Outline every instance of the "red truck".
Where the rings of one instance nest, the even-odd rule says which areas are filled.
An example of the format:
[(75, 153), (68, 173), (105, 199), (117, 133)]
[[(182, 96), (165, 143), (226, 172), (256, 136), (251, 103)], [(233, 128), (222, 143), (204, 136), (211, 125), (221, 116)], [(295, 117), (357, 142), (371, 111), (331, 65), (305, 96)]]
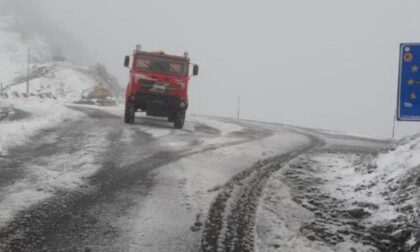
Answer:
[[(174, 129), (182, 129), (184, 125), (186, 111), (188, 107), (188, 84), (190, 77), (190, 60), (187, 53), (182, 56), (169, 55), (162, 52), (148, 52), (142, 51), (140, 46), (137, 46), (133, 53), (132, 57), (128, 56), (125, 57), (124, 66), (130, 68), (129, 82), (126, 91), (126, 102), (124, 118), (125, 123), (134, 123), (135, 119), (135, 112), (139, 110), (146, 113), (147, 116), (167, 117), (169, 122), (174, 122)], [(199, 68), (198, 65), (192, 64), (192, 76), (198, 75)], [(130, 65), (131, 58), (133, 59)]]

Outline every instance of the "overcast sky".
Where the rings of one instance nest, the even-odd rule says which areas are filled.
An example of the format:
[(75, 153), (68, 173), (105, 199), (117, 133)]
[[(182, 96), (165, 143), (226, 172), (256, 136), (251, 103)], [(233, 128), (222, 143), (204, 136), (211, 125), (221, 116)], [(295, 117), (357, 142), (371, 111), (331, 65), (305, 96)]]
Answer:
[[(36, 0), (45, 4), (51, 18), (80, 42), (91, 62), (102, 62), (117, 76), (122, 84), (126, 84), (128, 77), (127, 70), (122, 67), (123, 57), (132, 51), (136, 43), (141, 43), (145, 50), (164, 50), (169, 53), (181, 54), (188, 50), (193, 61), (200, 65), (200, 76), (191, 79), (190, 92), (191, 112), (210, 115), (235, 116), (237, 107), (237, 96), (241, 96), (241, 116), (245, 118), (338, 130), (376, 136), (390, 136), (396, 103), (399, 43), (420, 41), (420, 1), (370, 0), (339, 1), (335, 0), (275, 0), (271, 1), (221, 0), (204, 1), (192, 0), (152, 0), (148, 1), (134, 0)], [(420, 130), (420, 123), (405, 123), (398, 126), (399, 134)]]

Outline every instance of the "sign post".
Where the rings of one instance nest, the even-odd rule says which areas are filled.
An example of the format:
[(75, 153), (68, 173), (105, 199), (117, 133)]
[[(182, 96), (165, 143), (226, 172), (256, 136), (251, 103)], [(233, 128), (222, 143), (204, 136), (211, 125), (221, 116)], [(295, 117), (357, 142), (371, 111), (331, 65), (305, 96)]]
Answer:
[(404, 43), (400, 45), (400, 55), (399, 78), (398, 99), (396, 120), (400, 121), (420, 121), (420, 43)]

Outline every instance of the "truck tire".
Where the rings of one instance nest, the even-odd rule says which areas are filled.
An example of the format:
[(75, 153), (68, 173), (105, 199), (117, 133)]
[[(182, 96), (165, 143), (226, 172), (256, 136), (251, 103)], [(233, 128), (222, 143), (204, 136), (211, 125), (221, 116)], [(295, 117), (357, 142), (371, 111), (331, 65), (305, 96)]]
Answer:
[(125, 123), (130, 124), (134, 123), (135, 119), (135, 111), (133, 107), (131, 106), (126, 105), (125, 109), (124, 118)]
[(177, 129), (182, 129), (184, 125), (185, 119), (185, 111), (181, 112), (179, 112), (175, 118), (174, 123), (174, 128)]

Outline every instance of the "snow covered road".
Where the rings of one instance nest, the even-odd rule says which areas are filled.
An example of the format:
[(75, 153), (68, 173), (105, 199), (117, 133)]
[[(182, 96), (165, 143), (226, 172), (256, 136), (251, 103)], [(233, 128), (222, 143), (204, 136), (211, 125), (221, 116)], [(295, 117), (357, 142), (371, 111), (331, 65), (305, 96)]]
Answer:
[[(268, 185), (295, 159), (321, 150), (353, 148), (375, 150), (386, 146), (387, 142), (344, 136), (337, 136), (301, 129), (297, 129), (271, 124), (238, 121), (220, 118), (190, 116), (184, 130), (173, 130), (170, 124), (161, 119), (138, 117), (134, 125), (123, 125), (120, 109), (102, 109), (79, 106), (71, 106), (73, 117), (56, 126), (43, 130), (24, 143), (8, 149), (7, 155), (0, 160), (0, 250), (9, 251), (252, 251), (284, 251), (280, 250), (268, 250), (266, 244), (271, 244), (275, 229), (262, 229), (261, 225), (268, 215), (264, 211), (278, 207), (260, 199), (266, 197)], [(261, 238), (261, 230), (265, 230), (265, 240)], [(274, 248), (285, 248), (275, 244)]]
[[(23, 145), (10, 148), (1, 163), (1, 196), (0, 206), (1, 216), (0, 247), (7, 251), (21, 250), (34, 251), (45, 249), (49, 251), (90, 248), (99, 251), (136, 251), (149, 247), (152, 240), (142, 238), (139, 234), (157, 232), (163, 228), (167, 231), (170, 223), (163, 227), (160, 221), (151, 223), (148, 231), (140, 230), (143, 223), (139, 212), (153, 213), (170, 204), (174, 206), (158, 217), (163, 219), (175, 208), (185, 209), (184, 218), (191, 218), (191, 222), (175, 222), (174, 231), (154, 241), (155, 251), (165, 250), (158, 246), (172, 247), (180, 233), (177, 224), (182, 226), (190, 233), (189, 242), (183, 242), (182, 246), (196, 247), (200, 239), (200, 233), (189, 230), (198, 217), (205, 218), (208, 205), (217, 192), (216, 187), (224, 184), (235, 173), (245, 168), (263, 156), (275, 155), (279, 147), (273, 141), (280, 141), (280, 137), (271, 130), (207, 118), (191, 117), (184, 131), (174, 131), (164, 120), (144, 118), (138, 118), (137, 125), (129, 126), (123, 124), (119, 112), (111, 113), (84, 107), (72, 108), (84, 114), (58, 126), (40, 132)], [(179, 190), (179, 198), (169, 199), (157, 206), (149, 200), (157, 198), (150, 195), (168, 187), (162, 181), (171, 173), (177, 179), (171, 182), (176, 185), (170, 191)], [(282, 134), (291, 142), (283, 144), (285, 150), (292, 148), (294, 140), (298, 144), (307, 140), (299, 135), (292, 137), (286, 129)], [(263, 140), (275, 137), (272, 141)]]

